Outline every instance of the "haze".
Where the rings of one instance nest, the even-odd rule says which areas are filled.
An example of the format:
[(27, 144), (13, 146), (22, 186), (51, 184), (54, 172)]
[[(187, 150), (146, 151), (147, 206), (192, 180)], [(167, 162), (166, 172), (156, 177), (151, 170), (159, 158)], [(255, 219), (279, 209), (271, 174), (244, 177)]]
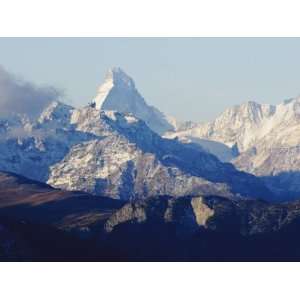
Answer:
[(278, 103), (285, 99), (297, 96), (300, 92), (300, 62), (299, 58), (300, 48), (300, 38), (295, 38), (0, 38), (1, 59), (0, 64), (8, 71), (38, 85), (50, 85), (64, 92), (64, 101), (76, 106), (86, 105), (95, 95), (98, 85), (102, 83), (106, 70), (113, 66), (119, 66), (123, 69), (135, 80), (137, 88), (149, 104), (154, 105), (162, 111), (183, 120), (205, 121), (213, 119), (227, 107), (250, 100), (262, 103)]

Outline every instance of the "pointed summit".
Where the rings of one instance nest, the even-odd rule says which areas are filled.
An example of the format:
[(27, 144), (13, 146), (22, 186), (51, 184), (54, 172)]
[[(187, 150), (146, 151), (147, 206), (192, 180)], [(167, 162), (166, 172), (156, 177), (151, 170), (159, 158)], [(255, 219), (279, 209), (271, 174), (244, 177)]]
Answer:
[(99, 87), (98, 92), (93, 101), (96, 109), (117, 111), (123, 113), (131, 113), (138, 118), (142, 120), (154, 131), (162, 135), (165, 131), (174, 130), (174, 126), (170, 124), (170, 123), (165, 115), (154, 107), (148, 105), (136, 88), (133, 79), (128, 75), (119, 67), (115, 67), (110, 69), (109, 69), (105, 77), (104, 83)]
[(113, 67), (108, 70), (106, 75), (105, 77), (105, 81), (109, 81), (113, 83), (115, 85), (120, 85), (129, 88), (134, 88), (135, 86), (133, 79), (128, 75), (119, 67)]
[(130, 89), (135, 90), (135, 85), (133, 79), (126, 74), (121, 68), (117, 67), (115, 67), (108, 69), (108, 70), (105, 77), (104, 82), (98, 89), (98, 93), (94, 99), (95, 107), (98, 109), (108, 109), (104, 107), (104, 103), (107, 98), (112, 90), (113, 88), (118, 89), (125, 91), (132, 90)]

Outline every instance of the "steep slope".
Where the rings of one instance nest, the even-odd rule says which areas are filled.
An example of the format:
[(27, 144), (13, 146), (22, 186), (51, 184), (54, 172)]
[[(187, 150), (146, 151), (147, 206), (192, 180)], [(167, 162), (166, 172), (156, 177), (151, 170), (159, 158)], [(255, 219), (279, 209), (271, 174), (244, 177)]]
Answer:
[(81, 192), (71, 192), (55, 189), (48, 185), (40, 182), (34, 181), (29, 179), (12, 173), (0, 172), (0, 216), (13, 219), (26, 221), (37, 224), (50, 225), (67, 231), (74, 230), (79, 232), (88, 233), (91, 228), (93, 228), (94, 224), (100, 223), (107, 219), (114, 211), (124, 205), (120, 202), (112, 199), (94, 196)]
[(116, 199), (129, 200), (142, 199), (157, 195), (167, 195), (180, 196), (194, 194), (212, 194), (229, 197), (258, 198), (272, 198), (260, 180), (251, 175), (237, 171), (232, 165), (221, 163), (217, 158), (198, 146), (183, 144), (178, 141), (163, 138), (151, 130), (143, 121), (138, 119), (131, 114), (124, 114), (114, 111), (101, 111), (91, 106), (76, 109), (58, 102), (52, 102), (36, 122), (27, 124), (21, 135), (11, 136), (9, 129), (0, 141), (0, 169), (24, 175), (29, 178), (48, 183), (56, 187), (68, 190), (79, 190)]
[[(237, 147), (240, 152), (244, 151), (253, 145), (262, 136), (268, 133), (268, 125), (266, 123), (275, 113), (277, 107), (270, 105), (260, 104), (251, 101), (244, 104), (235, 106), (226, 110), (212, 122), (192, 125), (191, 128), (177, 132), (176, 136), (183, 137), (191, 137), (195, 138), (206, 139), (223, 143), (229, 147), (237, 146)], [(264, 130), (261, 130), (263, 126)]]
[(300, 188), (298, 183), (300, 176), (300, 98), (296, 98), (277, 105), (273, 116), (264, 122), (260, 129), (260, 138), (244, 152), (240, 156), (232, 161), (238, 168), (262, 177), (268, 186), (282, 198), (292, 200), (297, 199), (300, 195)]
[(133, 80), (119, 68), (113, 68), (108, 71), (103, 84), (99, 87), (98, 92), (93, 101), (95, 103), (95, 107), (100, 110), (112, 110), (127, 113), (131, 113), (140, 119), (144, 120), (147, 125), (153, 130), (158, 133), (161, 134), (169, 130), (173, 130), (176, 125), (176, 120), (166, 116), (154, 107), (147, 104), (136, 88)]
[(157, 195), (167, 195), (180, 196), (194, 194), (212, 194), (229, 197), (256, 198), (272, 198), (260, 180), (248, 174), (236, 171), (232, 165), (224, 164), (201, 148), (190, 144), (183, 144), (176, 140), (164, 139), (154, 132), (141, 120), (130, 114), (124, 114), (114, 111), (102, 111), (92, 106), (76, 109), (59, 102), (52, 102), (35, 122), (27, 123), (25, 127), (21, 121), (10, 126), (6, 126), (0, 142), (0, 170), (17, 173), (32, 179), (48, 183), (56, 187), (68, 190), (78, 190), (122, 200), (142, 199)]
[(130, 260), (194, 261), (252, 261), (271, 261), (300, 260), (300, 241), (297, 234), (300, 227), (300, 209), (299, 200), (293, 203), (276, 205), (260, 201), (234, 201), (224, 198), (210, 196), (208, 197), (187, 197), (181, 198), (159, 197), (133, 203), (128, 203), (110, 217), (105, 224), (104, 228), (107, 236), (107, 242), (112, 250), (116, 249), (125, 257)]
[(232, 165), (222, 163), (216, 158), (205, 151), (173, 140), (164, 139), (148, 128), (144, 122), (132, 116), (110, 111), (101, 111), (88, 107), (74, 111), (70, 122), (81, 132), (92, 134), (96, 137), (91, 140), (74, 146), (62, 161), (52, 166), (48, 183), (63, 189), (81, 190), (114, 198), (127, 200), (159, 195), (216, 194), (231, 197), (238, 194), (244, 197), (266, 197), (268, 192), (258, 179), (248, 174), (237, 172)]
[(214, 261), (241, 261), (261, 260), (263, 261), (300, 260), (300, 242), (298, 235), (300, 224), (300, 202), (273, 204), (262, 201), (240, 201), (214, 196), (193, 196), (179, 197), (161, 196), (124, 204), (112, 199), (97, 197), (84, 193), (56, 190), (47, 185), (14, 174), (0, 172), (0, 260), (77, 261)]
[[(174, 133), (169, 133), (168, 136), (173, 138), (177, 136), (181, 139), (196, 141), (203, 138), (223, 143), (228, 146), (234, 146), (235, 153), (240, 155), (231, 156), (231, 161), (239, 169), (262, 177), (269, 188), (277, 194), (279, 198), (288, 200), (297, 199), (300, 195), (300, 189), (298, 184), (300, 167), (299, 163), (300, 159), (299, 153), (300, 137), (300, 98), (295, 98), (284, 102), (278, 105), (262, 105), (254, 102), (250, 102), (228, 109), (219, 117), (215, 121), (205, 124), (195, 125), (188, 129)], [(227, 149), (222, 149), (220, 153), (214, 152), (221, 160), (225, 154), (225, 158), (230, 158)]]
[(228, 109), (212, 122), (201, 124), (195, 124), (185, 130), (177, 132), (178, 137), (188, 136), (196, 138), (205, 138), (214, 141), (218, 141), (225, 144), (230, 147), (237, 146), (239, 152), (243, 152), (254, 146), (263, 138), (269, 141), (279, 140), (286, 145), (294, 145), (298, 143), (298, 139), (291, 133), (298, 129), (300, 106), (300, 98), (295, 98), (284, 102), (278, 105), (259, 104), (254, 102), (250, 102), (237, 106)]
[(93, 196), (86, 193), (78, 192), (70, 192), (54, 189), (46, 184), (29, 179), (12, 173), (0, 172), (0, 261), (82, 261), (94, 259), (99, 255), (103, 255), (103, 251), (94, 243), (93, 238), (101, 234), (104, 222), (117, 210), (124, 204), (114, 199)]
[(22, 116), (16, 116), (13, 123), (3, 119), (0, 124), (1, 131), (0, 146), (0, 170), (17, 173), (32, 179), (40, 181), (46, 181), (49, 176), (49, 167), (63, 158), (68, 152), (71, 146), (78, 143), (89, 139), (89, 135), (75, 130), (70, 123), (70, 118), (73, 108), (64, 104), (55, 101), (50, 104), (41, 115), (36, 122), (31, 123), (27, 120), (23, 121)]
[(258, 176), (260, 176), (269, 187), (282, 198), (289, 200), (297, 199), (300, 195), (300, 188), (298, 183), (300, 178), (300, 141), (299, 139), (300, 127), (297, 120), (289, 116), (285, 116), (282, 123), (272, 129), (269, 134), (260, 139), (253, 147), (243, 153), (235, 159), (233, 161), (237, 168), (250, 172)]
[[(204, 196), (196, 197), (189, 196), (180, 198), (164, 197), (158, 197), (126, 204), (120, 209), (115, 212), (105, 223), (105, 231), (109, 233), (116, 229), (119, 226), (126, 223), (139, 224), (150, 222), (154, 226), (155, 222), (166, 223), (172, 223), (178, 227), (182, 234), (190, 235), (200, 229), (206, 229), (211, 231), (224, 232), (235, 232), (245, 236), (266, 233), (275, 232), (292, 223), (296, 218), (300, 218), (300, 206), (299, 200), (293, 203), (277, 204), (272, 204), (262, 201), (237, 201), (215, 196)], [(186, 228), (186, 231), (181, 231)]]

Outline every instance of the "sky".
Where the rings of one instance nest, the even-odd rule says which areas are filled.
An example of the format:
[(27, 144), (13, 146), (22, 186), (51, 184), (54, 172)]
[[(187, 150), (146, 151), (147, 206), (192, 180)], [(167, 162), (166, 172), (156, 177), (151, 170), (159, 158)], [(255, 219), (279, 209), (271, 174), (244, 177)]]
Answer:
[(286, 99), (300, 95), (300, 38), (0, 38), (0, 65), (9, 72), (25, 80), (41, 86), (52, 86), (62, 91), (64, 101), (74, 106), (82, 106), (88, 103), (95, 95), (98, 87), (103, 81), (107, 69), (114, 66), (120, 67), (134, 79), (137, 88), (148, 104), (154, 105), (166, 114), (172, 115), (181, 120), (206, 121), (212, 120), (228, 107), (248, 101), (277, 104)]

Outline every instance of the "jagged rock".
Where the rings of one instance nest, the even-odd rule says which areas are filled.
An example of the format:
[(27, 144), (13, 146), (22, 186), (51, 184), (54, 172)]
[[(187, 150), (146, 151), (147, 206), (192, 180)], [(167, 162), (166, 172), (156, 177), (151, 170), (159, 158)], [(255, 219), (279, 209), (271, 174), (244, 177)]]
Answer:
[(144, 120), (147, 125), (154, 131), (161, 134), (167, 131), (175, 129), (178, 123), (174, 118), (166, 116), (156, 108), (147, 104), (136, 88), (133, 79), (128, 76), (124, 71), (119, 68), (113, 68), (108, 70), (104, 83), (99, 87), (97, 95), (94, 99), (95, 107), (100, 110), (112, 110), (127, 113), (131, 113), (140, 119)]

